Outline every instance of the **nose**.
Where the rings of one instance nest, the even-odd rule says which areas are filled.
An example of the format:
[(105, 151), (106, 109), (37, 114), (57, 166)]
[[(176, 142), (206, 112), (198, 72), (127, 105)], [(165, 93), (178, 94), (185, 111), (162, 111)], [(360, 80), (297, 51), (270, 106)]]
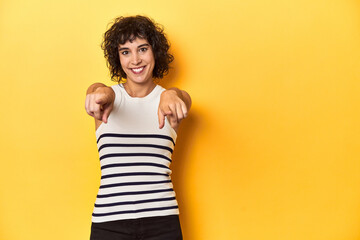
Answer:
[(133, 65), (137, 65), (141, 63), (141, 58), (138, 53), (134, 53), (136, 54), (133, 54), (132, 63)]

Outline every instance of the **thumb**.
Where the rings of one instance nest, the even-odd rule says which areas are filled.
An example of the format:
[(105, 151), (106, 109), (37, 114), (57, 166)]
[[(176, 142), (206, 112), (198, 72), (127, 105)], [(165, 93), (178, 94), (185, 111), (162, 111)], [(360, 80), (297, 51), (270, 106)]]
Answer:
[(108, 102), (105, 100), (107, 100), (105, 95), (99, 95), (101, 96), (97, 96), (95, 100), (96, 105), (97, 104), (104, 105)]

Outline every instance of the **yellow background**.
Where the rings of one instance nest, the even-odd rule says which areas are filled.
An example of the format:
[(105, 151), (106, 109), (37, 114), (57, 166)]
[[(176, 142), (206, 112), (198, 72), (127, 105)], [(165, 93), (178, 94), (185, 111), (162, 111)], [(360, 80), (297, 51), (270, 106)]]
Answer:
[(96, 1), (78, 0), (47, 1), (1, 0), (0, 5), (1, 152), (0, 189), (0, 240), (47, 239), (89, 239), (91, 215), (99, 183), (100, 173), (93, 121), (84, 110), (85, 91), (92, 82), (111, 84), (100, 44), (108, 23), (119, 15), (146, 14), (164, 26), (172, 45), (171, 51), (175, 56), (174, 69), (162, 83), (165, 87), (176, 86), (186, 90), (192, 95), (193, 105), (190, 116), (182, 124), (174, 156), (173, 179), (179, 202), (184, 237), (188, 240), (244, 239), (249, 240), (360, 240), (360, 2), (353, 0), (242, 0), (204, 1), (180, 0)]

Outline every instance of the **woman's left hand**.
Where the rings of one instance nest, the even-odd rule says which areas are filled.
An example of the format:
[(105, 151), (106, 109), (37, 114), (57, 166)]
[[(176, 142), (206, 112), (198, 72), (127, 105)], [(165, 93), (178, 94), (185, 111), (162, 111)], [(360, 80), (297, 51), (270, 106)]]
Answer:
[(182, 120), (187, 117), (189, 107), (190, 109), (191, 101), (190, 96), (184, 91), (180, 90), (176, 88), (173, 88), (166, 90), (162, 93), (160, 97), (160, 101), (158, 110), (159, 126), (160, 129), (164, 127), (165, 123), (165, 118), (166, 116), (172, 128), (177, 129), (181, 121)]

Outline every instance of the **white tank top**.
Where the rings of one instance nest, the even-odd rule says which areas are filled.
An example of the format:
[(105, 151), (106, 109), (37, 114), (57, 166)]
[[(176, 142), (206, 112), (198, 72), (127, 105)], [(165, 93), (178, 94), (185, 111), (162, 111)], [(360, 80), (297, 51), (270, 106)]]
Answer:
[(157, 112), (161, 94), (165, 89), (158, 85), (146, 96), (142, 98), (131, 97), (125, 90), (122, 84), (112, 86), (115, 93), (114, 107), (108, 118), (108, 123), (102, 123), (96, 131), (97, 144), (100, 158), (101, 174), (100, 185), (92, 216), (92, 222), (103, 222), (126, 219), (133, 219), (145, 217), (173, 215), (179, 214), (178, 206), (170, 175), (171, 156), (174, 148), (177, 135), (166, 119), (164, 129), (159, 129), (158, 117)]

